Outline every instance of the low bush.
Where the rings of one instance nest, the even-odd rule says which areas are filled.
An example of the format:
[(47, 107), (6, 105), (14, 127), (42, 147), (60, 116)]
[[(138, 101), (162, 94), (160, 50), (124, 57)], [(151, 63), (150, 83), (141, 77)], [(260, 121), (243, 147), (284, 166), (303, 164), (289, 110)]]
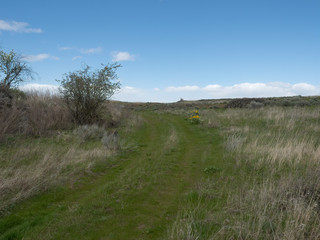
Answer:
[(264, 104), (260, 102), (252, 101), (247, 105), (247, 108), (254, 109), (256, 109), (264, 107)]
[(118, 132), (115, 130), (116, 131), (112, 131), (109, 133), (104, 133), (104, 134), (101, 140), (102, 144), (109, 150), (117, 151), (121, 149), (120, 145), (119, 140)]
[(82, 141), (93, 140), (99, 140), (103, 137), (106, 132), (104, 128), (97, 126), (99, 125), (94, 124), (92, 125), (82, 125), (77, 128), (74, 130), (74, 134), (79, 137)]

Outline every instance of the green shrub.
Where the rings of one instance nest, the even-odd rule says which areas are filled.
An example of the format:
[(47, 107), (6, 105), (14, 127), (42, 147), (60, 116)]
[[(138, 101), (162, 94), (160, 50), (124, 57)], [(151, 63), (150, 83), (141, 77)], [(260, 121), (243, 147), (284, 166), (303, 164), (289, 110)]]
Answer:
[(120, 88), (120, 82), (118, 81), (112, 82), (112, 80), (117, 80), (116, 69), (121, 66), (116, 64), (110, 64), (112, 65), (107, 65), (101, 69), (95, 71), (91, 71), (89, 65), (80, 70), (66, 74), (62, 80), (58, 80), (62, 87), (60, 91), (64, 98), (66, 104), (76, 123), (81, 124), (90, 124), (96, 122), (100, 119), (102, 104), (113, 95), (116, 90)]

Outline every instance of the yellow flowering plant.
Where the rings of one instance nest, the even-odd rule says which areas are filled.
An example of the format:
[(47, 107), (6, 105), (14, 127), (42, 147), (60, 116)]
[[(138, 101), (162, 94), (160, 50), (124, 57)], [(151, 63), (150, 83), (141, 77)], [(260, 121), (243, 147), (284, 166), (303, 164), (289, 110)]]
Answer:
[(190, 113), (192, 114), (190, 115), (189, 119), (191, 122), (191, 123), (195, 124), (199, 124), (200, 122), (200, 117), (199, 112), (198, 110), (194, 110)]

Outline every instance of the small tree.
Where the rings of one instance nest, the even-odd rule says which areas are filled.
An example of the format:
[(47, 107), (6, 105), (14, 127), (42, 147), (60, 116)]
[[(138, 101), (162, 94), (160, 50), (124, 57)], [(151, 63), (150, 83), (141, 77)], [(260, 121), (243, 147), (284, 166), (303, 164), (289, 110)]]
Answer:
[(19, 83), (29, 78), (32, 78), (32, 72), (28, 65), (23, 60), (21, 56), (16, 53), (12, 50), (11, 52), (7, 53), (1, 50), (0, 51), (0, 110), (4, 106), (10, 107), (12, 103), (13, 96), (14, 91), (12, 91), (12, 88), (17, 87)]
[(12, 50), (11, 52), (7, 53), (1, 50), (0, 51), (0, 88), (5, 89), (10, 89), (11, 87), (15, 87), (19, 85), (19, 83), (23, 81), (27, 78), (30, 78), (32, 72), (28, 65), (23, 60), (21, 56), (16, 53)]
[(115, 64), (108, 64), (99, 70), (91, 71), (89, 66), (84, 66), (81, 70), (65, 74), (62, 80), (57, 80), (61, 85), (60, 92), (61, 92), (68, 107), (71, 112), (74, 119), (78, 124), (91, 123), (99, 117), (99, 110), (102, 103), (111, 97), (120, 86), (116, 73), (116, 69), (122, 65)]

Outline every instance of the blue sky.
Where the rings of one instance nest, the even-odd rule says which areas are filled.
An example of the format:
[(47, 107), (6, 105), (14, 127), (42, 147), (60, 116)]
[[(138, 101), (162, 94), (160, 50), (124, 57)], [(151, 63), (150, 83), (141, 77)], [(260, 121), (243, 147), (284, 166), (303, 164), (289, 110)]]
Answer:
[(0, 47), (6, 51), (13, 49), (22, 55), (36, 73), (34, 80), (26, 83), (25, 88), (32, 87), (36, 88), (57, 86), (56, 79), (61, 79), (64, 73), (80, 69), (85, 63), (97, 69), (101, 63), (120, 62), (123, 67), (117, 72), (123, 87), (121, 91), (112, 98), (127, 101), (153, 101), (168, 102), (182, 99), (194, 99), (236, 97), (255, 97), (301, 95), (320, 95), (320, 0), (209, 0), (134, 0), (48, 1), (14, 1), (0, 0)]

